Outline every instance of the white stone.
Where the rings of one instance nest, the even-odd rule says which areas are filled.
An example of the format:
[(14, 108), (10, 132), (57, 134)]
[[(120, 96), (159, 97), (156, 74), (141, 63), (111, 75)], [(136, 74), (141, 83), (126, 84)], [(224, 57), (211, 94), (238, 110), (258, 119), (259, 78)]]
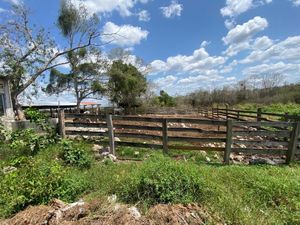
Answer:
[(135, 219), (139, 219), (141, 216), (141, 215), (137, 208), (135, 207), (130, 207), (129, 209), (130, 213)]
[(117, 142), (121, 142), (120, 138), (116, 137), (114, 137), (114, 140)]
[(109, 203), (115, 203), (117, 200), (117, 195), (113, 194), (114, 195), (109, 196), (107, 199)]
[(206, 161), (209, 162), (211, 162), (211, 159), (208, 157), (206, 157)]
[(117, 157), (115, 155), (111, 154), (109, 154), (108, 157), (109, 157), (111, 161), (115, 162), (117, 159)]

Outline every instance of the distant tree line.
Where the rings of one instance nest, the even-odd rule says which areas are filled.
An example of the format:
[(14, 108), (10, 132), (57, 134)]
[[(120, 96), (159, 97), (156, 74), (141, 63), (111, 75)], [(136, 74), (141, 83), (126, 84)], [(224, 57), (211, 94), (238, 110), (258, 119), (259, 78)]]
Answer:
[(217, 104), (226, 104), (233, 105), (245, 103), (270, 104), (273, 103), (285, 103), (289, 102), (296, 103), (300, 103), (300, 84), (288, 84), (284, 82), (284, 76), (277, 74), (271, 74), (273, 75), (257, 76), (252, 76), (247, 79), (243, 80), (239, 82), (235, 85), (229, 86), (225, 86), (221, 88), (210, 91), (205, 90), (201, 90), (188, 94), (184, 96), (180, 96), (176, 97), (177, 105), (184, 105), (193, 107), (210, 106)]

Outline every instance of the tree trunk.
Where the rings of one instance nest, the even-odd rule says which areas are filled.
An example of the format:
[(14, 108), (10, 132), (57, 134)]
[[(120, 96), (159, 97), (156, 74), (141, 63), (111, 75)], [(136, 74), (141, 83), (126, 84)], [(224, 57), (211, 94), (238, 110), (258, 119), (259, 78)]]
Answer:
[(76, 109), (77, 113), (80, 113), (80, 105), (82, 100), (81, 99), (77, 99), (76, 104)]
[(15, 112), (15, 114), (17, 118), (17, 120), (25, 120), (26, 118), (21, 105), (18, 100), (18, 95), (16, 94), (12, 94), (12, 100), (13, 108)]

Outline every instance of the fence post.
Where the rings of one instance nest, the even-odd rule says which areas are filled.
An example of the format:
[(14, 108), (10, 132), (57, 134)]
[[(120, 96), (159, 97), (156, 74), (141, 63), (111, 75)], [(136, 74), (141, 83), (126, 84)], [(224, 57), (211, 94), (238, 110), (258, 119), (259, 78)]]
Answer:
[(64, 109), (60, 109), (58, 113), (59, 127), (59, 133), (61, 137), (61, 138), (65, 138), (66, 134), (65, 133), (65, 116)]
[(116, 155), (115, 154), (115, 146), (114, 133), (113, 128), (112, 115), (108, 114), (107, 113), (106, 119), (108, 131), (109, 142), (110, 148), (110, 154)]
[(168, 152), (168, 125), (167, 127), (168, 122), (167, 119), (163, 119), (162, 124), (163, 141), (163, 150), (164, 154), (167, 154)]
[(257, 122), (261, 121), (262, 117), (262, 110), (263, 109), (259, 108), (257, 110)]
[(296, 152), (298, 139), (300, 131), (300, 123), (298, 122), (299, 123), (294, 123), (292, 132), (291, 133), (290, 141), (288, 146), (288, 150), (286, 160), (286, 164), (288, 164), (295, 159), (294, 158)]
[(237, 119), (239, 122), (240, 118), (240, 111), (237, 111)]
[(228, 120), (228, 108), (229, 108), (228, 104), (226, 104), (226, 120)]
[(224, 162), (225, 164), (229, 164), (231, 150), (232, 140), (232, 133), (233, 121), (231, 120), (227, 120), (226, 138), (226, 142), (224, 156)]
[(217, 106), (216, 111), (217, 115), (217, 119), (219, 119), (220, 118), (219, 113), (219, 106)]
[(287, 111), (284, 115), (284, 120), (287, 121), (288, 121), (289, 113)]

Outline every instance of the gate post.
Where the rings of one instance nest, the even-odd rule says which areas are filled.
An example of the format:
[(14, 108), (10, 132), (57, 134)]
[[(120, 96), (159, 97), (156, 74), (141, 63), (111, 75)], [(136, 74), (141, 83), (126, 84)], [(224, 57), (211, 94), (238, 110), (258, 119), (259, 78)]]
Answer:
[(110, 154), (116, 155), (115, 150), (115, 145), (114, 134), (113, 127), (112, 116), (113, 115), (107, 114), (106, 119), (108, 131), (109, 142), (110, 148)]
[(59, 122), (58, 127), (59, 125), (59, 135), (62, 137), (60, 138), (65, 138), (66, 134), (65, 133), (65, 116), (64, 109), (60, 109), (58, 113), (58, 118)]
[(162, 123), (162, 127), (163, 141), (163, 150), (164, 154), (167, 154), (168, 152), (168, 132), (167, 119), (163, 119)]
[(294, 123), (292, 132), (291, 133), (290, 141), (288, 147), (287, 155), (286, 160), (286, 164), (288, 164), (292, 161), (294, 160), (295, 155), (297, 148), (297, 144), (300, 131), (300, 123), (298, 122), (296, 123)]
[(257, 110), (257, 122), (261, 121), (262, 117), (262, 110), (263, 109), (259, 108)]
[(226, 138), (226, 142), (224, 156), (224, 162), (225, 164), (229, 164), (231, 150), (232, 140), (232, 133), (233, 121), (231, 120), (227, 120)]

